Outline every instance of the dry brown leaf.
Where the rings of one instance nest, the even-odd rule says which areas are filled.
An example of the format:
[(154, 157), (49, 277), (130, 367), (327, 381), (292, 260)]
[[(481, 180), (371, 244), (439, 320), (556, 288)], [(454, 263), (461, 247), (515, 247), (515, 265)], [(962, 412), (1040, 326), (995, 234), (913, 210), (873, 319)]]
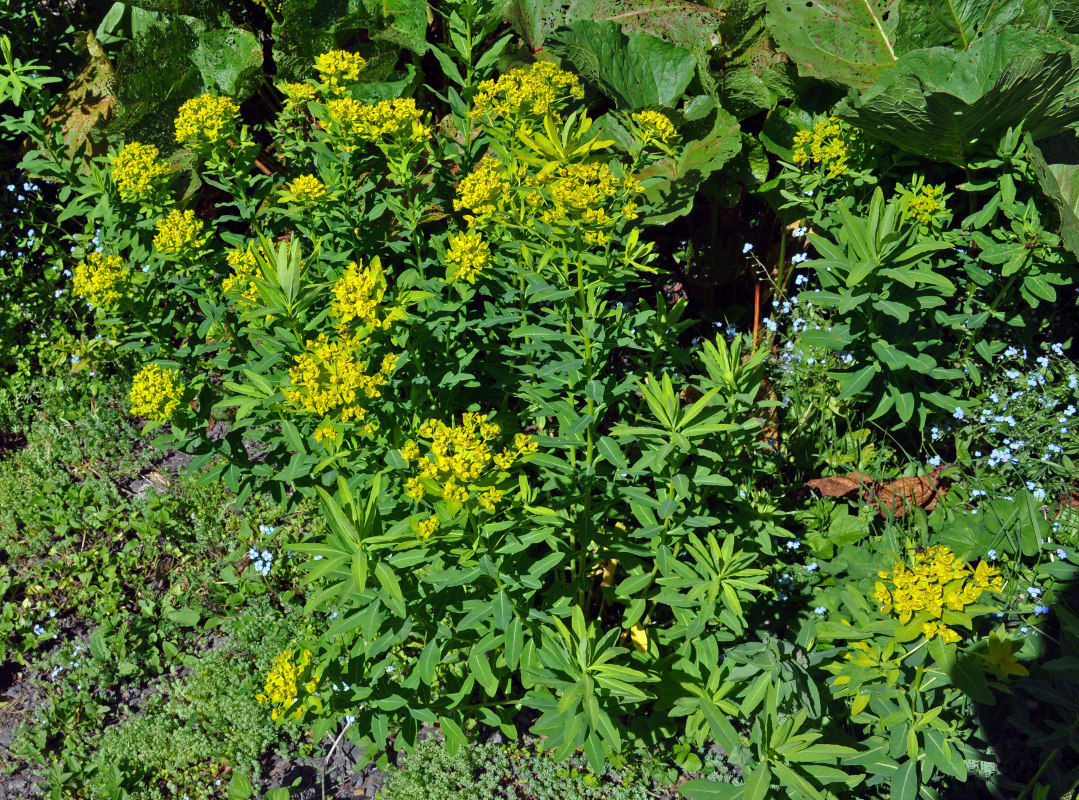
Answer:
[(816, 490), (823, 496), (851, 499), (858, 497), (876, 506), (881, 515), (903, 516), (916, 506), (931, 511), (946, 492), (946, 488), (939, 481), (940, 467), (924, 476), (905, 477), (885, 482), (878, 482), (863, 473), (852, 472), (847, 475), (818, 478), (806, 482), (803, 487)]
[(831, 497), (852, 498), (858, 495), (864, 486), (873, 485), (873, 479), (856, 471), (844, 476), (836, 476), (824, 477), (807, 481), (804, 486), (818, 491), (822, 496)]

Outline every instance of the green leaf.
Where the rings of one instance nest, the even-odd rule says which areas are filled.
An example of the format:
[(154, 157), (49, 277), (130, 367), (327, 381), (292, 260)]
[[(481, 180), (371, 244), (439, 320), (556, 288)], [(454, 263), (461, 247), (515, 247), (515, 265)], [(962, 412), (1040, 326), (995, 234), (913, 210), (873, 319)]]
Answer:
[(839, 103), (834, 113), (875, 137), (893, 142), (900, 148), (934, 160), (964, 166), (978, 153), (992, 152), (1005, 130), (1020, 125), (1036, 139), (1056, 133), (1079, 118), (1079, 69), (1070, 46), (1055, 37), (1010, 27), (1001, 33), (976, 40), (969, 49), (960, 51), (939, 47), (917, 50), (901, 56), (895, 66), (875, 84)]
[(757, 768), (745, 775), (745, 782), (743, 800), (766, 800), (771, 786), (771, 771), (767, 763), (761, 763)]
[(192, 627), (198, 624), (200, 617), (199, 612), (189, 607), (180, 609), (169, 612), (166, 616), (169, 620), (174, 622), (183, 627)]
[(253, 787), (251, 781), (240, 772), (234, 772), (228, 786), (227, 795), (228, 800), (247, 800), (253, 795)]
[(718, 744), (728, 753), (736, 752), (741, 745), (741, 739), (726, 715), (707, 697), (702, 697), (700, 701), (700, 708), (711, 729), (713, 737)]
[(844, 373), (840, 379), (841, 391), (838, 397), (840, 400), (855, 396), (862, 391), (869, 385), (877, 371), (877, 365), (871, 364), (855, 373)]
[(745, 787), (726, 783), (721, 783), (714, 781), (697, 779), (688, 781), (678, 786), (678, 793), (691, 800), (743, 800)]
[(558, 30), (548, 42), (548, 48), (565, 59), (575, 70), (616, 102), (621, 110), (637, 110), (652, 107), (672, 107), (685, 91), (694, 75), (697, 61), (691, 52), (649, 34), (639, 33), (624, 34), (617, 23), (580, 20)]
[(899, 49), (904, 52), (925, 47), (942, 46), (966, 49), (980, 36), (998, 32), (1021, 16), (1024, 10), (1022, 0), (938, 0), (934, 2), (903, 2), (898, 28)]
[(800, 75), (822, 79), (845, 86), (868, 87), (895, 64), (894, 38), (899, 13), (897, 0), (768, 0), (768, 22), (778, 47), (796, 63)]
[[(1061, 221), (1060, 233), (1064, 246), (1074, 254), (1079, 254), (1079, 138), (1071, 131), (1067, 131), (1042, 143), (1044, 151), (1037, 146), (1028, 134), (1025, 138), (1031, 163), (1034, 168), (1043, 191), (1056, 207)], [(1055, 150), (1058, 154), (1050, 160), (1055, 162), (1063, 159), (1067, 163), (1049, 163), (1051, 154)]]
[(825, 800), (824, 795), (800, 772), (782, 762), (777, 761), (772, 764), (776, 775), (782, 784), (793, 789), (808, 800)]
[(191, 60), (199, 70), (206, 88), (217, 93), (239, 98), (247, 98), (256, 91), (263, 78), (263, 47), (254, 33), (234, 27), (203, 32), (198, 37), (198, 45), (191, 55)]
[(913, 800), (917, 797), (918, 789), (917, 763), (913, 760), (908, 760), (899, 767), (891, 782), (891, 791), (890, 796), (891, 800)]
[(953, 684), (975, 701), (989, 705), (995, 704), (995, 697), (988, 685), (984, 674), (981, 669), (968, 658), (962, 658), (956, 661), (949, 674)]

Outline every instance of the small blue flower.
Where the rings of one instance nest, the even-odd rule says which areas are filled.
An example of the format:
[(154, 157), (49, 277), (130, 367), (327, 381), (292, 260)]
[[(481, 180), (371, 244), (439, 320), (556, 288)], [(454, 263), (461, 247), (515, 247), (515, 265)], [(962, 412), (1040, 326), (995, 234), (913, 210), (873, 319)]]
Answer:
[(261, 523), (259, 527), (260, 532), (265, 536), (271, 535), (275, 532), (276, 528), (273, 526), (266, 525)]
[(1056, 343), (1051, 346), (1051, 350), (1057, 355), (1063, 357), (1064, 355), (1063, 347), (1062, 343)]
[(824, 616), (827, 612), (827, 608), (823, 606), (819, 606), (814, 609), (814, 613)]
[(997, 549), (989, 549), (987, 552), (987, 556), (990, 561), (997, 561)]
[(46, 632), (44, 628), (39, 624), (35, 623), (33, 627), (33, 633), (38, 636), (43, 636)]
[(1067, 555), (1066, 551), (1062, 548), (1057, 548), (1056, 553), (1057, 557), (1062, 560), (1067, 560)]
[(796, 276), (795, 281), (796, 285), (805, 285), (808, 281), (808, 276), (799, 274), (801, 275)]
[(776, 332), (778, 326), (776, 322), (767, 317), (763, 321), (767, 329), (772, 332)]
[(1037, 615), (1048, 615), (1050, 610), (1049, 606), (1043, 605), (1036, 605), (1034, 608), (1034, 613)]
[(802, 263), (808, 260), (808, 254), (803, 252), (795, 255), (791, 258), (791, 264), (793, 265)]
[(965, 417), (965, 413), (961, 407), (956, 407), (956, 408), (953, 414), (953, 417), (958, 420), (963, 420)]
[(746, 242), (743, 247), (743, 254), (747, 254), (753, 250), (754, 244)]
[(1027, 590), (1028, 594), (1035, 598), (1040, 598), (1042, 591), (1039, 587), (1029, 586)]
[(815, 572), (818, 568), (817, 562), (812, 562), (806, 566), (806, 570), (810, 572)]
[(792, 233), (793, 237), (798, 238), (805, 236), (808, 230), (806, 226), (802, 226), (795, 229)]
[(795, 539), (795, 540), (787, 542), (786, 546), (790, 550), (798, 550), (801, 544), (800, 539)]
[(248, 558), (253, 561), (257, 559), (259, 556), (258, 550), (253, 547), (248, 550)]
[(1042, 356), (1037, 359), (1038, 364), (1043, 368), (1048, 368), (1049, 364), (1049, 358), (1046, 356)]
[(932, 456), (927, 462), (934, 467), (939, 467), (942, 461), (941, 456), (937, 455)]
[(1020, 632), (1023, 633), (1027, 633), (1029, 629), (1025, 626), (1023, 626), (1020, 628)]

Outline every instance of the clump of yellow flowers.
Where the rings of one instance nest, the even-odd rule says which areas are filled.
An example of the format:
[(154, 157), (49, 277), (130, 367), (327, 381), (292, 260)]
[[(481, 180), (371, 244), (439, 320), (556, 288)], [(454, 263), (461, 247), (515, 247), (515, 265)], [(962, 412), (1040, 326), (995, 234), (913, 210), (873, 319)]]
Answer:
[(385, 309), (385, 314), (380, 317), (379, 310), (387, 289), (387, 281), (380, 260), (376, 255), (365, 268), (361, 262), (349, 264), (340, 278), (334, 283), (331, 307), (339, 329), (344, 330), (357, 321), (366, 330), (388, 329), (402, 314), (398, 308)]
[(117, 186), (121, 199), (125, 202), (138, 202), (150, 200), (162, 187), (169, 170), (168, 164), (160, 160), (158, 148), (152, 144), (148, 145), (133, 142), (125, 145), (112, 162), (112, 177)]
[(904, 562), (898, 562), (892, 571), (879, 571), (874, 598), (880, 605), (882, 613), (896, 613), (902, 625), (906, 625), (915, 617), (922, 621), (921, 630), (928, 640), (939, 634), (946, 643), (958, 642), (961, 636), (941, 621), (946, 611), (961, 612), (968, 606), (974, 604), (984, 591), (1001, 592), (1002, 580), (998, 570), (981, 561), (973, 569), (946, 547), (933, 546), (923, 551), (912, 553), (910, 569)]
[(636, 123), (639, 129), (639, 134), (643, 144), (647, 146), (652, 143), (667, 144), (677, 138), (678, 134), (673, 124), (667, 116), (657, 111), (646, 110), (631, 115), (632, 120)]
[(420, 445), (412, 439), (400, 450), (402, 458), (418, 472), (405, 481), (406, 494), (417, 503), (430, 496), (454, 505), (462, 505), (475, 495), (479, 508), (491, 511), (502, 501), (504, 493), (495, 486), (519, 457), (537, 452), (538, 446), (532, 438), (523, 434), (516, 434), (512, 447), (496, 450), (493, 446), (501, 434), (501, 427), (477, 412), (464, 413), (460, 425), (447, 424), (439, 419), (430, 419), (418, 429), (418, 438), (427, 442), (428, 453), (423, 458)]
[(454, 279), (474, 284), (479, 273), (491, 264), (491, 253), (489, 245), (479, 232), (461, 232), (450, 235), (448, 242), (449, 246), (446, 253), (446, 263), (454, 268)]
[(123, 259), (119, 256), (93, 252), (87, 256), (86, 262), (75, 267), (73, 278), (73, 292), (86, 299), (92, 306), (105, 307), (120, 299), (127, 291), (128, 278)]
[(234, 134), (239, 116), (239, 108), (230, 98), (211, 94), (204, 94), (186, 101), (180, 108), (175, 123), (175, 137), (178, 144), (195, 151), (214, 148), (226, 142), (228, 138)]
[(256, 695), (256, 700), (262, 705), (272, 705), (271, 716), (275, 721), (284, 716), (288, 719), (299, 720), (307, 708), (303, 703), (297, 704), (301, 691), (311, 694), (316, 691), (319, 678), (311, 673), (311, 651), (306, 649), (299, 652), (295, 662), (293, 649), (282, 651), (275, 659), (266, 679), (263, 693)]
[(571, 99), (583, 99), (584, 93), (577, 75), (562, 70), (550, 62), (536, 61), (528, 69), (513, 68), (496, 79), (483, 81), (478, 88), (478, 92), (474, 99), (471, 115), (474, 119), (486, 119), (491, 120), (501, 117), (516, 121), (526, 118), (539, 118), (549, 115), (556, 120), (560, 119), (559, 112), (562, 106)]
[(807, 166), (824, 168), (828, 178), (837, 178), (848, 171), (852, 145), (859, 136), (855, 129), (835, 117), (831, 116), (817, 122), (812, 129), (802, 130), (795, 133), (793, 159), (796, 166)]
[(945, 204), (944, 185), (936, 186), (923, 185), (919, 190), (911, 195), (904, 211), (904, 217), (924, 226), (929, 226), (933, 224), (937, 215), (947, 210)]
[(363, 141), (384, 144), (404, 144), (422, 142), (431, 135), (431, 127), (426, 121), (426, 114), (417, 107), (414, 98), (402, 98), (369, 104), (348, 98), (330, 100), (327, 107), (332, 132), (340, 148), (347, 153), (356, 149), (356, 142)]
[(128, 397), (132, 404), (131, 412), (150, 420), (164, 422), (171, 418), (178, 407), (185, 388), (179, 379), (179, 370), (165, 368), (153, 363), (144, 366), (135, 377)]
[(283, 199), (303, 205), (308, 205), (316, 203), (326, 197), (326, 187), (315, 175), (307, 174), (298, 177), (287, 185), (287, 190)]
[(286, 104), (289, 107), (296, 110), (305, 110), (308, 103), (316, 101), (318, 96), (317, 90), (312, 84), (299, 82), (297, 83), (284, 83), (276, 84), (277, 89), (285, 96)]
[(319, 74), (320, 79), (330, 94), (338, 95), (342, 93), (347, 85), (358, 81), (360, 74), (367, 64), (366, 60), (358, 54), (340, 50), (332, 50), (317, 56), (314, 67)]
[[(381, 396), (380, 388), (386, 385), (396, 365), (397, 355), (386, 354), (377, 366), (370, 350), (370, 340), (357, 338), (347, 334), (331, 340), (323, 332), (316, 339), (307, 341), (304, 352), (295, 357), (294, 365), (289, 371), (291, 386), (284, 393), (287, 400), (300, 410), (323, 417), (334, 413), (343, 423), (366, 420), (367, 410), (361, 402)], [(374, 433), (378, 425), (368, 422), (360, 431), (364, 436)]]
[[(457, 189), (457, 197), (454, 201), (455, 210), (468, 210), (479, 216), (489, 215), (509, 199), (510, 184), (506, 179), (500, 162), (492, 158), (484, 158), (473, 171), (459, 182)], [(473, 217), (467, 214), (465, 219), (471, 222)]]
[(162, 254), (184, 258), (194, 257), (199, 249), (209, 240), (209, 234), (203, 235), (204, 223), (196, 218), (193, 210), (180, 211), (174, 209), (164, 218), (157, 221), (154, 245)]
[(230, 248), (226, 253), (226, 260), (233, 273), (222, 280), (221, 288), (224, 293), (239, 295), (242, 303), (249, 306), (254, 305), (259, 299), (258, 287), (253, 280), (259, 275), (256, 254), (249, 245), (247, 248)]

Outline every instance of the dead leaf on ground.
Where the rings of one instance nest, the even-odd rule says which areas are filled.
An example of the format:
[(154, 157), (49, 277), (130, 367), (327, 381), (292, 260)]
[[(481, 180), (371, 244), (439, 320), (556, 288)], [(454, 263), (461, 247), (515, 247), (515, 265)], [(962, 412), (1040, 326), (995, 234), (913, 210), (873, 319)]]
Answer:
[(917, 506), (930, 512), (947, 491), (939, 479), (941, 470), (938, 466), (925, 476), (899, 478), (891, 481), (879, 482), (862, 473), (852, 472), (844, 476), (832, 476), (809, 480), (802, 488), (817, 490), (822, 496), (851, 499), (858, 497), (877, 507), (881, 515), (903, 516)]

